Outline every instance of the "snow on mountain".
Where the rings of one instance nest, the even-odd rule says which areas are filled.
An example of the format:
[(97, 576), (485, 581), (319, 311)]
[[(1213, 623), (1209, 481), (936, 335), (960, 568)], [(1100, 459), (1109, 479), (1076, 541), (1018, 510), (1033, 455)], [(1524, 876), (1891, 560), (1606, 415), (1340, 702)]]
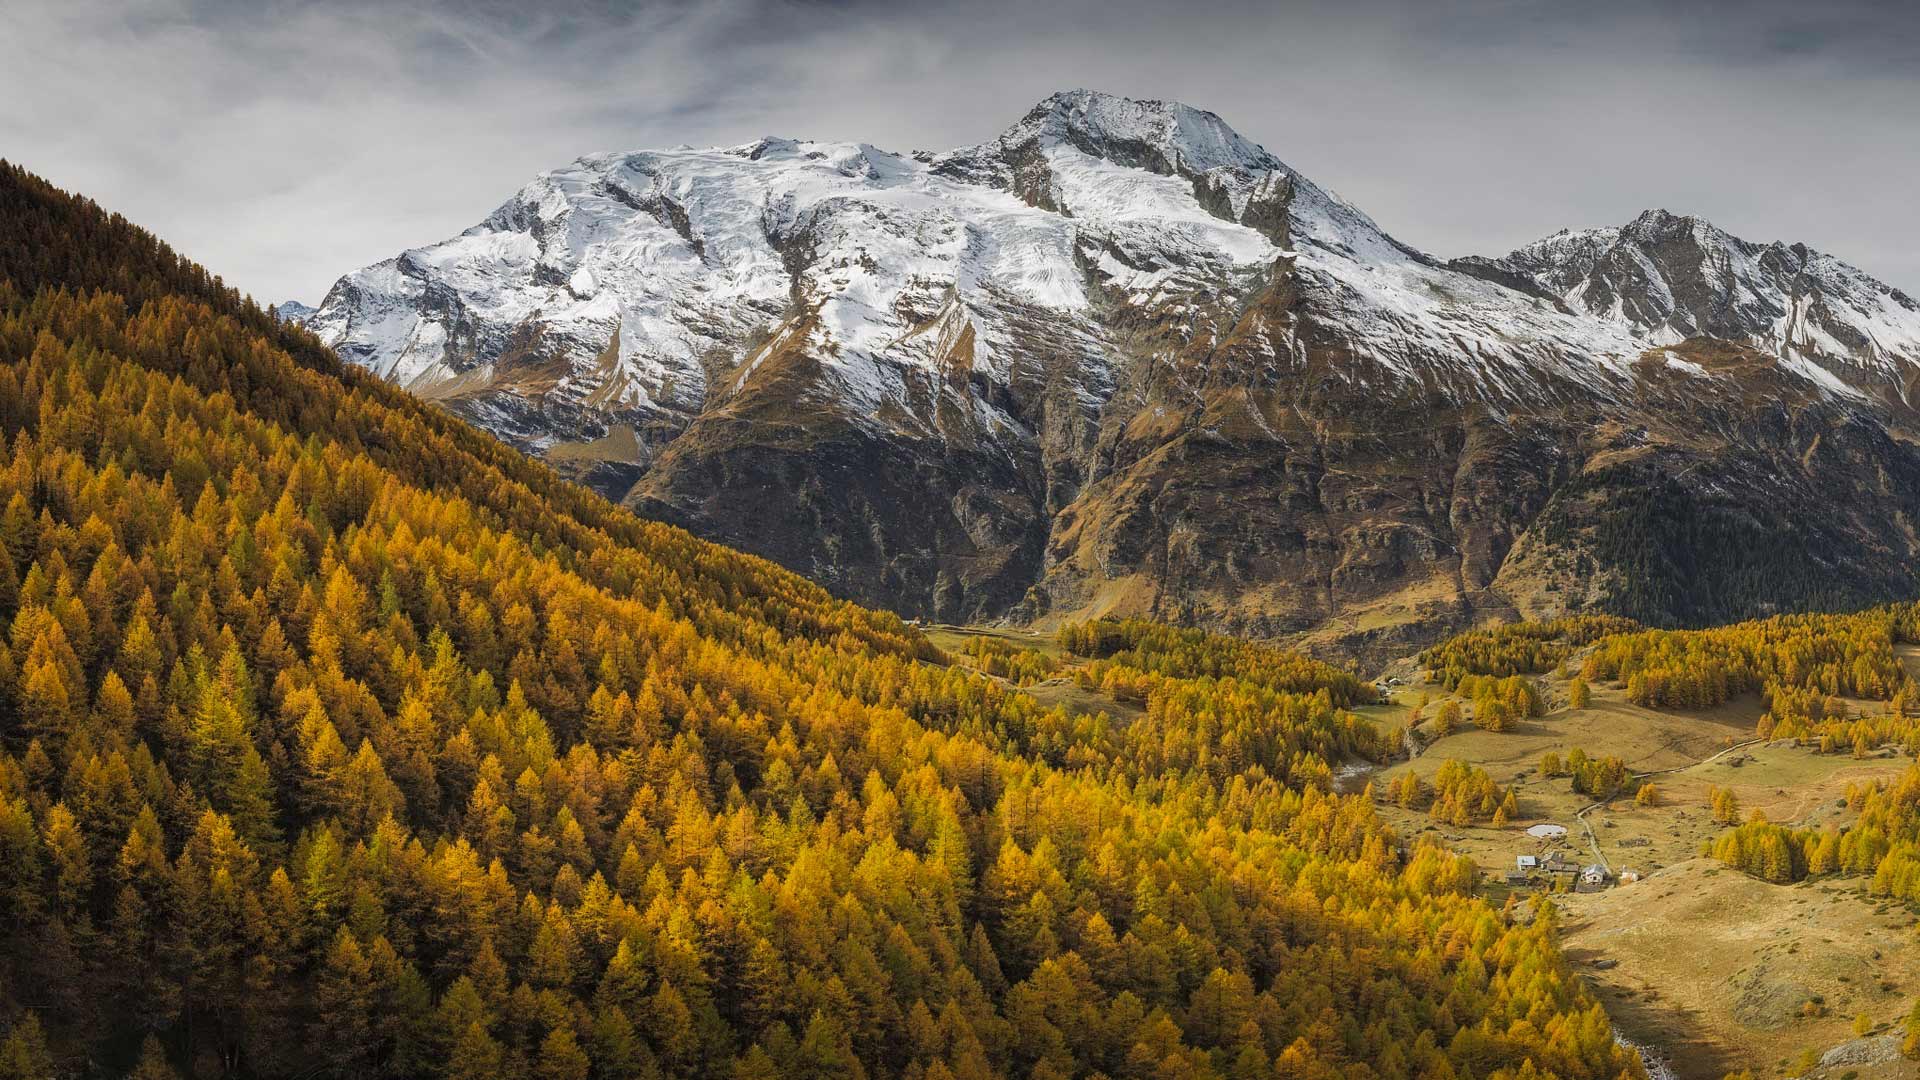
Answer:
[[(971, 331), (973, 369), (1006, 379), (1023, 315), (1037, 308), (1065, 321), (1098, 390), (1116, 362), (1094, 309), (1117, 295), (1137, 304), (1161, 303), (1258, 279), (1292, 258), (1348, 311), (1343, 327), (1394, 367), (1409, 333), (1442, 350), (1464, 333), (1507, 361), (1503, 340), (1522, 336), (1590, 342), (1591, 328), (1439, 267), (1395, 244), (1362, 215), (1320, 191), (1206, 112), (1080, 92), (1051, 98), (994, 143), (942, 156), (904, 157), (869, 146), (770, 139), (739, 147), (591, 156), (538, 178), (472, 230), (342, 278), (311, 323), (350, 360), (429, 396), (454, 396), (496, 386), (616, 412), (692, 414), (753, 374), (752, 344), (804, 313), (805, 349), (825, 359), (829, 382), (871, 417), (906, 404), (898, 370), (936, 365), (938, 346), (963, 327)], [(1285, 233), (1248, 220), (1265, 199), (1286, 201)], [(1629, 352), (1632, 344), (1616, 336), (1608, 351)]]
[(691, 412), (726, 388), (725, 367), (736, 384), (754, 371), (752, 344), (803, 313), (807, 345), (827, 356), (836, 381), (865, 408), (879, 410), (890, 391), (881, 364), (928, 362), (928, 342), (911, 331), (944, 306), (964, 320), (996, 289), (1039, 307), (1073, 311), (1087, 306), (1068, 222), (998, 192), (938, 177), (926, 165), (866, 146), (768, 139), (746, 146), (589, 157), (537, 179), (480, 225), (451, 241), (416, 250), (341, 280), (315, 324), (351, 360), (426, 393), (473, 381), (474, 372), (533, 345), (566, 367), (548, 391), (616, 409)]
[(1842, 393), (1863, 378), (1878, 376), (1901, 382), (1920, 358), (1920, 303), (1842, 261), (1799, 244), (1755, 244), (1735, 237), (1698, 218), (1650, 209), (1622, 227), (1560, 232), (1484, 264), (1524, 276), (1577, 311), (1631, 327), (1634, 333), (1658, 344), (1672, 344), (1700, 335), (1744, 343), (1773, 354), (1808, 377)]
[[(993, 142), (940, 155), (902, 156), (867, 145), (768, 138), (745, 146), (594, 155), (537, 178), (472, 230), (343, 277), (310, 322), (350, 360), (428, 396), (459, 399), (497, 392), (614, 416), (695, 415), (753, 378), (768, 341), (818, 357), (824, 370), (816, 388), (874, 423), (927, 427), (928, 410), (901, 373), (940, 371), (964, 335), (969, 369), (1002, 383), (1013, 376), (1033, 313), (1055, 321), (1089, 403), (1096, 405), (1129, 358), (1117, 354), (1108, 314), (1115, 303), (1176, 313), (1197, 298), (1252, 291), (1277, 273), (1293, 273), (1321, 331), (1392, 378), (1469, 398), (1526, 399), (1543, 374), (1612, 395), (1645, 348), (1732, 327), (1785, 355), (1853, 356), (1880, 366), (1916, 356), (1920, 319), (1911, 302), (1844, 264), (1801, 248), (1751, 246), (1692, 220), (1649, 213), (1624, 229), (1561, 234), (1484, 265), (1524, 275), (1558, 304), (1419, 254), (1204, 110), (1077, 90), (1048, 98)], [(958, 390), (956, 400), (988, 428), (1018, 424)]]
[[(742, 146), (590, 155), (533, 180), (471, 230), (342, 277), (306, 324), (348, 359), (435, 400), (643, 512), (776, 559), (858, 599), (945, 619), (1132, 611), (1265, 633), (1468, 624), (1484, 610), (1550, 612), (1594, 604), (1659, 622), (1911, 591), (1881, 546), (1920, 516), (1920, 459), (1887, 433), (1920, 363), (1920, 317), (1911, 298), (1805, 247), (1749, 244), (1696, 220), (1652, 212), (1621, 228), (1558, 234), (1497, 259), (1434, 260), (1204, 110), (1077, 90), (1047, 98), (992, 141), (939, 153), (768, 137)], [(1792, 511), (1763, 545), (1741, 530)], [(1619, 560), (1651, 544), (1663, 553), (1654, 570)], [(1846, 515), (1818, 509), (1849, 491)]]
[(277, 305), (274, 310), (278, 318), (283, 322), (300, 325), (313, 315), (317, 309), (296, 300), (288, 300)]

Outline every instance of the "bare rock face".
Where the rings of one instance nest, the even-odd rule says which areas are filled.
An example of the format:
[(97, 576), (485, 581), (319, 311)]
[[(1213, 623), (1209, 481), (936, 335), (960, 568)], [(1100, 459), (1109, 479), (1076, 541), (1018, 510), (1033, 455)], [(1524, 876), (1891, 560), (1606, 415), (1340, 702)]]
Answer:
[(1558, 234), (1503, 257), (1442, 263), (1395, 241), (1369, 219), (1202, 110), (1079, 91), (1049, 97), (993, 142), (940, 154), (895, 155), (870, 146), (765, 139), (747, 146), (595, 156), (536, 179), (474, 230), (342, 278), (307, 324), (351, 359), (443, 404), (639, 511), (778, 560), (860, 601), (952, 621), (1144, 613), (1376, 656), (1400, 652), (1485, 616), (1603, 609), (1678, 624), (1912, 593), (1920, 479), (1909, 390), (1920, 367), (1920, 305), (1846, 264), (1800, 246), (1747, 244), (1697, 220), (1652, 211), (1621, 228)]
[(1822, 1056), (1819, 1063), (1822, 1068), (1836, 1068), (1848, 1066), (1870, 1066), (1886, 1064), (1900, 1060), (1900, 1039), (1894, 1035), (1856, 1038), (1839, 1044), (1827, 1050)]

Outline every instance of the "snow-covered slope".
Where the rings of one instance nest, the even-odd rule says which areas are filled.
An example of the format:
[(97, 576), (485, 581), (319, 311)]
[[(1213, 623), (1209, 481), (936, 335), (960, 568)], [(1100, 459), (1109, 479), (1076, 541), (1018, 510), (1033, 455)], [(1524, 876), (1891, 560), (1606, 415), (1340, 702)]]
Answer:
[(938, 157), (906, 157), (865, 145), (767, 139), (745, 146), (592, 156), (538, 178), (481, 224), (452, 240), (413, 251), (340, 280), (312, 325), (348, 358), (425, 394), (450, 396), (515, 385), (514, 368), (556, 375), (537, 392), (620, 413), (694, 413), (750, 379), (773, 344), (821, 359), (819, 393), (842, 398), (855, 414), (879, 423), (914, 423), (926, 411), (907, 400), (901, 369), (935, 370), (965, 344), (967, 366), (1004, 383), (1022, 351), (1022, 324), (1037, 316), (1065, 329), (1070, 349), (1088, 362), (1087, 392), (1101, 395), (1109, 353), (1095, 309), (1106, 287), (1145, 298), (1266, 273), (1281, 255), (1272, 238), (1201, 209), (1186, 180), (1119, 165), (1068, 146), (1051, 129), (1038, 136), (1053, 202), (1035, 206), (1015, 192), (1002, 148), (1049, 116), (1124, 138), (1221, 170), (1278, 167), (1259, 150), (1193, 110), (1078, 94), (1055, 98), (995, 145)]
[[(469, 399), (497, 392), (584, 407), (604, 416), (693, 415), (754, 375), (754, 348), (772, 340), (821, 358), (819, 390), (877, 424), (926, 421), (900, 370), (938, 370), (965, 337), (972, 370), (1004, 383), (1021, 360), (1025, 322), (1038, 313), (1065, 333), (1089, 399), (1098, 400), (1128, 357), (1117, 355), (1106, 313), (1115, 303), (1176, 314), (1196, 298), (1254, 289), (1271, 274), (1291, 272), (1315, 312), (1317, 329), (1374, 367), (1349, 373), (1435, 386), (1457, 396), (1526, 399), (1545, 375), (1611, 394), (1641, 351), (1700, 333), (1749, 339), (1789, 359), (1840, 360), (1882, 371), (1920, 356), (1920, 315), (1911, 301), (1845, 264), (1799, 247), (1749, 245), (1694, 220), (1650, 212), (1623, 229), (1558, 234), (1497, 261), (1474, 260), (1530, 279), (1559, 304), (1415, 252), (1206, 111), (1079, 91), (1048, 98), (994, 142), (945, 154), (907, 157), (866, 145), (767, 139), (744, 146), (589, 156), (538, 178), (472, 230), (342, 278), (310, 323), (349, 359), (429, 396)], [(975, 400), (983, 424), (1006, 422)]]
[[(1764, 408), (1835, 422), (1904, 411), (1920, 357), (1920, 315), (1911, 299), (1836, 260), (1798, 246), (1748, 244), (1697, 221), (1652, 211), (1624, 228), (1558, 234), (1499, 259), (1438, 260), (1417, 251), (1205, 110), (1076, 90), (1047, 98), (993, 141), (944, 153), (899, 154), (868, 145), (769, 138), (741, 146), (592, 155), (537, 178), (471, 230), (342, 277), (306, 324), (348, 359), (452, 408), (609, 494), (718, 538), (773, 556), (865, 600), (951, 617), (1072, 610), (1197, 610), (1309, 629), (1359, 605), (1464, 605), (1492, 584), (1535, 516), (1585, 467), (1620, 469), (1712, 422), (1715, 440), (1685, 454), (1754, 454), (1754, 476), (1807, 453), (1808, 434), (1751, 419)], [(1738, 486), (1689, 457), (1683, 473), (1704, 493)], [(1860, 525), (1859, 535), (1899, 533), (1892, 519)]]
[(277, 305), (274, 310), (276, 315), (281, 321), (298, 325), (302, 324), (316, 312), (315, 308), (296, 300), (288, 300)]
[(1758, 244), (1741, 240), (1700, 219), (1651, 209), (1622, 227), (1564, 231), (1521, 248), (1501, 259), (1479, 262), (1529, 279), (1576, 311), (1631, 328), (1637, 336), (1665, 345), (1700, 336), (1750, 344), (1837, 391), (1882, 378), (1903, 385), (1920, 359), (1920, 303), (1842, 261), (1799, 244)]

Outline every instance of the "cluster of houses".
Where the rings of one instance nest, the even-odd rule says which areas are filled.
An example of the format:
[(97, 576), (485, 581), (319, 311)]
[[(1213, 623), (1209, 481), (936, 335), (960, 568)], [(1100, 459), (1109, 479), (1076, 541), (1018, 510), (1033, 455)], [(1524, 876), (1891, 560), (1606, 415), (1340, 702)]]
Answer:
[(1606, 886), (1610, 877), (1605, 866), (1597, 863), (1583, 866), (1560, 851), (1553, 851), (1544, 856), (1525, 854), (1517, 856), (1515, 868), (1506, 875), (1508, 885), (1523, 886), (1538, 882), (1557, 887), (1564, 885), (1577, 891), (1596, 891)]
[[(1543, 854), (1521, 854), (1517, 856), (1514, 868), (1506, 874), (1506, 884), (1521, 887), (1540, 885), (1556, 889), (1564, 888), (1579, 892), (1597, 892), (1616, 882), (1623, 884), (1639, 880), (1639, 875), (1634, 870), (1623, 868), (1616, 877), (1604, 863), (1581, 864), (1566, 851), (1556, 849)], [(1566, 837), (1566, 828), (1555, 825), (1537, 825), (1527, 831), (1530, 836), (1543, 840), (1557, 840)]]

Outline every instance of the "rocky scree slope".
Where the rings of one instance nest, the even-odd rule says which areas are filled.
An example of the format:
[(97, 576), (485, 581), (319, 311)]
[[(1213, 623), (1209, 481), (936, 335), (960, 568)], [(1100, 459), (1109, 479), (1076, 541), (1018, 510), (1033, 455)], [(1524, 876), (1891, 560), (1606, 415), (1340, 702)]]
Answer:
[(1606, 609), (1657, 622), (1691, 623), (1914, 592), (1920, 459), (1911, 440), (1920, 304), (1841, 262), (1800, 246), (1748, 244), (1695, 219), (1652, 211), (1622, 228), (1561, 233), (1497, 259), (1436, 260), (1405, 245), (1206, 111), (1077, 90), (1046, 99), (993, 142), (943, 153), (894, 154), (868, 145), (769, 139), (742, 146), (588, 156), (536, 179), (472, 230), (343, 277), (305, 323), (346, 358), (447, 407), (641, 511), (775, 559), (859, 601), (946, 620), (1138, 613), (1367, 652), (1393, 652), (1488, 615)]

